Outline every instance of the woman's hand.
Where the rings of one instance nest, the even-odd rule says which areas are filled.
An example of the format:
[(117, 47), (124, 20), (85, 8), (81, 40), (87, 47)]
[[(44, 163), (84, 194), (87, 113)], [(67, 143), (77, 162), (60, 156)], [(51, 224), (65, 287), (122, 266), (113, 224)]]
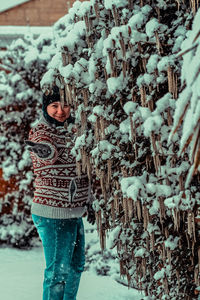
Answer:
[(87, 220), (90, 224), (94, 225), (96, 219), (95, 214), (95, 212), (92, 206), (92, 203), (88, 203), (86, 204), (87, 208)]
[(46, 158), (51, 154), (51, 150), (50, 146), (47, 145), (42, 143), (35, 143), (31, 141), (27, 140), (25, 140), (25, 144), (29, 146), (28, 150), (35, 153), (41, 158)]

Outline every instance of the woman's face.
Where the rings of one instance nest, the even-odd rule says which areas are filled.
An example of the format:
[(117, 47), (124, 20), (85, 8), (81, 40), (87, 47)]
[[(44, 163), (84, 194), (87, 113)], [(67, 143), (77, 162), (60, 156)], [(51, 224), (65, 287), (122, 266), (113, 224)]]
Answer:
[(49, 116), (55, 119), (60, 122), (64, 122), (68, 117), (69, 119), (70, 113), (70, 106), (69, 106), (66, 104), (65, 103), (63, 108), (61, 105), (61, 102), (53, 102), (47, 106), (47, 112)]

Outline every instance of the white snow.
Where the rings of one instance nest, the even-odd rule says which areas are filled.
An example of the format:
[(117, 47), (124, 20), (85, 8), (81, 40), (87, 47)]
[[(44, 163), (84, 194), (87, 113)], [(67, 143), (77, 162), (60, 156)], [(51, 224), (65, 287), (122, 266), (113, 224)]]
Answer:
[[(9, 248), (0, 248), (0, 275), (1, 297), (2, 300), (38, 300), (42, 299), (42, 292), (43, 272), (45, 264), (42, 247), (36, 247), (31, 250), (20, 250)], [(138, 291), (131, 288), (129, 289), (123, 285), (118, 283), (112, 278), (108, 276), (97, 276), (93, 271), (85, 271), (82, 276), (78, 294), (77, 300), (126, 300), (142, 299), (142, 294)], [(87, 233), (86, 235), (86, 243), (87, 241)]]
[(0, 12), (2, 12), (11, 8), (19, 5), (30, 1), (31, 0), (7, 0), (5, 1), (1, 1), (0, 6)]
[(19, 35), (32, 34), (39, 35), (42, 33), (47, 34), (52, 33), (52, 27), (50, 26), (0, 26), (1, 32), (1, 36), (14, 35)]
[(127, 4), (127, 0), (105, 0), (104, 4), (106, 9), (112, 9), (112, 6), (115, 6), (119, 8), (125, 6)]

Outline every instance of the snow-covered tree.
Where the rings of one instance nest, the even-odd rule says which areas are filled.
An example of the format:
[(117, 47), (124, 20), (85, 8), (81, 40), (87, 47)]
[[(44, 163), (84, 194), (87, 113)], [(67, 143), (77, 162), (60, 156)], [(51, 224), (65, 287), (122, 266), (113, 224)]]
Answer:
[(2, 58), (2, 70), (0, 73), (0, 121), (1, 125), (0, 130), (0, 167), (3, 172), (3, 178), (8, 184), (12, 183), (6, 194), (1, 196), (0, 201), (1, 205), (0, 216), (0, 244), (4, 243), (20, 247), (29, 247), (36, 233), (30, 217), (30, 205), (33, 195), (33, 173), (31, 169), (31, 162), (28, 151), (26, 150), (24, 141), (28, 138), (28, 134), (32, 124), (38, 118), (41, 102), (40, 79), (45, 72), (47, 64), (55, 53), (55, 48), (51, 34), (47, 36), (42, 35), (36, 39), (31, 36), (27, 36), (23, 39), (19, 39), (13, 42), (10, 47), (6, 50)]
[[(184, 156), (180, 158), (182, 130), (175, 130), (177, 125), (177, 105), (183, 101), (181, 82), (181, 73), (182, 59), (180, 55), (182, 45), (191, 29), (194, 14), (198, 5), (198, 1), (128, 0), (92, 0), (82, 2), (76, 1), (68, 14), (56, 23), (55, 28), (57, 34), (57, 52), (50, 63), (48, 72), (44, 76), (41, 82), (44, 91), (48, 92), (53, 84), (59, 85), (61, 92), (66, 95), (66, 101), (74, 108), (78, 135), (73, 152), (76, 157), (78, 170), (83, 169), (92, 180), (94, 172), (101, 184), (101, 195), (97, 195), (94, 205), (102, 250), (106, 245), (106, 234), (112, 235), (112, 247), (117, 247), (121, 275), (126, 276), (130, 287), (136, 281), (139, 288), (144, 289), (146, 294), (154, 299), (192, 299), (199, 286), (200, 250), (196, 213), (200, 202), (199, 175), (197, 171), (186, 186), (185, 181), (190, 169), (190, 156), (186, 147)], [(190, 130), (195, 129), (190, 125)]]

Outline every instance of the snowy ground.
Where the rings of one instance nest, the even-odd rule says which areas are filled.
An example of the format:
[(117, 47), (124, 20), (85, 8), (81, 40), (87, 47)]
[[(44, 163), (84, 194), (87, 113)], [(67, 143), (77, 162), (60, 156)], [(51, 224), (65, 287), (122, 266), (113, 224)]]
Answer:
[[(35, 248), (29, 251), (19, 250), (7, 248), (0, 248), (0, 285), (1, 293), (0, 300), (38, 300), (42, 299), (42, 286), (44, 262), (42, 248)], [(91, 272), (84, 272), (82, 277), (77, 300), (127, 300), (142, 299), (142, 295), (135, 290), (131, 289), (128, 290), (125, 286), (119, 284), (112, 279), (108, 277), (97, 276), (97, 275)]]
[[(9, 248), (0, 248), (0, 300), (42, 300), (42, 291), (43, 271), (45, 264), (42, 247), (36, 247), (31, 250), (20, 250)], [(138, 300), (142, 299), (142, 294), (136, 290), (128, 288), (118, 283), (112, 278), (108, 276), (97, 276), (95, 272), (91, 271), (88, 271), (83, 273), (77, 298), (77, 300)], [(91, 239), (90, 235), (86, 233), (86, 242)], [(88, 230), (89, 227), (86, 221), (84, 222)]]

